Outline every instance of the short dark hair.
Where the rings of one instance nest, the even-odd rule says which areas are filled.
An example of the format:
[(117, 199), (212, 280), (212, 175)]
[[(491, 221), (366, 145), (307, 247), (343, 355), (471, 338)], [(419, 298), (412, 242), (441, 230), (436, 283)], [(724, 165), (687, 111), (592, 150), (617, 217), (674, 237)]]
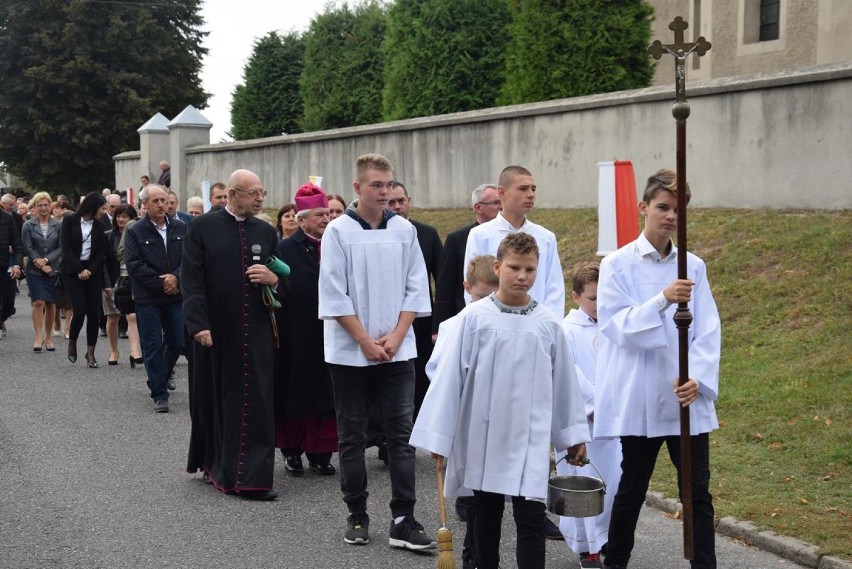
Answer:
[(587, 284), (592, 282), (597, 283), (599, 280), (600, 263), (588, 261), (582, 262), (575, 266), (572, 276), (572, 291), (580, 295)]
[(505, 255), (511, 252), (523, 255), (525, 254), (534, 253), (537, 259), (539, 258), (539, 249), (536, 241), (534, 237), (526, 233), (518, 232), (509, 235), (502, 240), (499, 245), (497, 250), (496, 259), (501, 262)]
[(393, 189), (395, 189), (398, 187), (402, 188), (406, 197), (409, 197), (409, 195), (405, 186), (405, 185), (397, 180), (393, 180)]
[(138, 213), (134, 207), (130, 204), (121, 204), (116, 207), (113, 217), (112, 222), (112, 228), (117, 231), (117, 218), (121, 215), (127, 215), (131, 220), (138, 218)]
[(524, 167), (517, 165), (511, 165), (506, 167), (501, 171), (498, 182), (498, 186), (505, 188), (511, 184), (516, 176), (521, 175), (532, 176), (532, 173)]

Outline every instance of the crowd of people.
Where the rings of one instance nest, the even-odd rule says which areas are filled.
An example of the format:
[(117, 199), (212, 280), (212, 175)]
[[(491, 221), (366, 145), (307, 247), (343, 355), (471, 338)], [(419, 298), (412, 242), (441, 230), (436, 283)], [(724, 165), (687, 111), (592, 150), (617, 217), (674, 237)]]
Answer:
[[(434, 550), (436, 542), (415, 518), (415, 447), (429, 452), (446, 470), (445, 495), (456, 498), (456, 511), (468, 523), (462, 554), (464, 568), (498, 568), (501, 521), (506, 497), (511, 499), (517, 532), (517, 564), (520, 569), (544, 568), (544, 539), (563, 539), (580, 557), (582, 567), (627, 567), (639, 512), (662, 443), (679, 470), (679, 407), (689, 407), (692, 421), (692, 486), (696, 568), (715, 568), (713, 508), (709, 490), (709, 432), (718, 427), (713, 403), (718, 395), (720, 323), (702, 259), (687, 252), (689, 279), (677, 279), (677, 249), (672, 243), (679, 191), (673, 171), (661, 170), (650, 176), (638, 209), (645, 227), (636, 240), (598, 262), (581, 262), (570, 273), (572, 309), (565, 318), (565, 278), (555, 233), (529, 220), (538, 190), (532, 172), (520, 166), (507, 166), (496, 183), (481, 184), (470, 194), (474, 220), (441, 240), (436, 229), (410, 218), (413, 199), (385, 156), (367, 153), (356, 160), (352, 203), (309, 182), (272, 218), (262, 213), (267, 192), (257, 174), (243, 169), (211, 187), (207, 214), (201, 198), (191, 197), (181, 213), (165, 161), (157, 185), (143, 175), (138, 204), (124, 203), (120, 193), (89, 192), (75, 209), (66, 197), (37, 193), (26, 202), (7, 193), (0, 201), (0, 272), (0, 340), (13, 309), (18, 279), (26, 278), (34, 332), (34, 352), (55, 351), (54, 335), (65, 312), (68, 361), (77, 362), (77, 343), (85, 322), (86, 366), (97, 369), (95, 349), (101, 327), (110, 341), (109, 365), (119, 365), (119, 337), (128, 337), (130, 366), (144, 364), (154, 412), (168, 412), (176, 362), (182, 353), (188, 360), (191, 429), (187, 468), (222, 493), (260, 501), (274, 500), (273, 477), (276, 448), (282, 453), (285, 473), (302, 477), (306, 470), (321, 476), (338, 474), (348, 515), (343, 540), (359, 546), (371, 542), (365, 450), (374, 445), (387, 466), (391, 484), (389, 545), (410, 550)], [(555, 527), (544, 509), (554, 447), (559, 475), (573, 475), (591, 458), (610, 488), (602, 514), (587, 519), (562, 518)], [(690, 333), (690, 380), (677, 383), (677, 334), (671, 316), (681, 302), (689, 303), (694, 318)]]

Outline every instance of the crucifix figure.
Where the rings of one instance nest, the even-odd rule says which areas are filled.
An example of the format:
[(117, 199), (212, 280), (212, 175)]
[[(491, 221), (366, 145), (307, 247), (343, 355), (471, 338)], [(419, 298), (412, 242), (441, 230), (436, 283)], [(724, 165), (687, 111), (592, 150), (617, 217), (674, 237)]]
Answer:
[[(678, 252), (677, 259), (679, 279), (687, 279), (687, 237), (686, 194), (683, 190), (686, 186), (686, 120), (690, 113), (685, 91), (685, 60), (690, 55), (703, 56), (712, 46), (703, 36), (697, 38), (695, 42), (684, 42), (684, 33), (689, 24), (678, 15), (668, 26), (675, 34), (674, 44), (665, 44), (656, 39), (647, 50), (657, 61), (665, 54), (673, 55), (675, 62), (676, 97), (672, 112), (676, 122), (676, 181), (678, 192), (677, 239)], [(691, 463), (690, 416), (688, 407), (680, 407), (681, 486), (680, 491), (683, 508), (684, 559), (694, 559)], [(689, 328), (693, 319), (687, 302), (680, 302), (676, 310), (674, 321), (678, 331), (679, 381), (680, 386), (689, 381)]]

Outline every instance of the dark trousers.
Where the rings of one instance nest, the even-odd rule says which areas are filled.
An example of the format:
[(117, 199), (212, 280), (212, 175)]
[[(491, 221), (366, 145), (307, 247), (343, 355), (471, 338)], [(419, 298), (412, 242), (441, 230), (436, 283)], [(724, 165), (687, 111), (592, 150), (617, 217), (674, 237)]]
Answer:
[(335, 365), (329, 365), (333, 388), (337, 419), (341, 484), (344, 500), (351, 513), (366, 511), (368, 494), (365, 458), (365, 444), (371, 405), (379, 410), (388, 448), (389, 466), (392, 494), (390, 508), (393, 517), (413, 515), (415, 501), (415, 450), (408, 442), (411, 434), (414, 392), (414, 372), (411, 362), (405, 361), (358, 367)]
[(62, 284), (72, 306), (73, 312), (69, 334), (69, 338), (76, 341), (83, 327), (84, 319), (86, 323), (86, 345), (94, 347), (97, 343), (99, 328), (99, 315), (102, 304), (102, 279), (100, 273), (92, 273), (91, 277), (85, 281), (80, 280), (77, 275), (67, 274), (62, 274)]
[[(513, 513), (517, 534), (517, 546), (516, 557), (518, 569), (543, 569), (545, 565), (545, 540), (544, 533), (545, 503), (512, 496)], [(480, 491), (474, 491), (475, 529), (475, 545), (477, 569), (498, 569), (502, 520), (505, 502), (505, 495)]]
[(136, 303), (136, 314), (141, 346), (152, 400), (168, 399), (167, 382), (177, 360), (184, 348), (185, 335), (182, 302), (178, 301), (164, 304), (146, 304)]
[[(622, 449), (622, 475), (613, 506), (606, 554), (607, 564), (627, 566), (634, 544), (635, 531), (638, 519), (661, 446), (665, 443), (671, 460), (678, 472), (678, 484), (680, 488), (680, 438), (676, 436), (650, 438), (624, 435), (621, 439)], [(694, 559), (690, 565), (695, 569), (716, 569), (714, 513), (709, 487), (710, 476), (709, 463), (709, 437), (706, 433), (691, 437), (691, 481), (693, 508)]]
[(16, 285), (14, 279), (11, 278), (7, 267), (0, 267), (0, 322), (4, 322), (13, 314), (16, 294)]

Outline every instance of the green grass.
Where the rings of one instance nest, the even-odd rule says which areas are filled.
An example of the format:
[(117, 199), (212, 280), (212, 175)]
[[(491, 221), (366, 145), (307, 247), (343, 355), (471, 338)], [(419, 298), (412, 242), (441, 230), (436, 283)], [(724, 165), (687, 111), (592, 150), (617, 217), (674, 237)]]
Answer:
[[(722, 427), (711, 436), (712, 489), (717, 517), (733, 516), (819, 546), (822, 553), (852, 559), (852, 478), (850, 474), (852, 419), (852, 212), (821, 212), (695, 209), (689, 211), (689, 249), (704, 259), (723, 323), (723, 343), (718, 414)], [(577, 262), (597, 259), (597, 218), (595, 210), (536, 210), (530, 218), (556, 233), (566, 277)], [(472, 221), (472, 212), (460, 210), (416, 210), (411, 216), (436, 227), (441, 235)], [(663, 451), (651, 488), (673, 497), (677, 495), (674, 470)]]

